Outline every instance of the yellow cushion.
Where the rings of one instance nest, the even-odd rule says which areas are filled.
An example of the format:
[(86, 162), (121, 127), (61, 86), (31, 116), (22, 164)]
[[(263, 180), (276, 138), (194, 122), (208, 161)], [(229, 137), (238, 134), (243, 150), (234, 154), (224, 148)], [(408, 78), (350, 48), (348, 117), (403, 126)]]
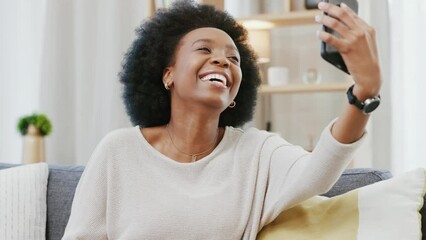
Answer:
[(307, 200), (290, 209), (284, 211), (271, 223), (264, 227), (258, 235), (259, 240), (271, 240), (286, 239), (297, 240), (324, 239), (328, 240), (355, 239), (361, 240), (374, 239), (417, 240), (421, 238), (421, 218), (419, 211), (423, 205), (423, 197), (425, 193), (425, 186), (426, 178), (425, 169), (417, 169), (399, 176), (357, 189), (332, 198), (317, 196)]

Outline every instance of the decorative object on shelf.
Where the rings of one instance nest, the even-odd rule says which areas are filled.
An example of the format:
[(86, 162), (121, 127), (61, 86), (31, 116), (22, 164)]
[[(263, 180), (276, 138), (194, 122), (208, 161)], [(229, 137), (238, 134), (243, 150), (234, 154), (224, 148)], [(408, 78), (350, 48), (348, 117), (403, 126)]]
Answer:
[(303, 80), (305, 84), (319, 84), (321, 81), (321, 75), (317, 69), (315, 68), (308, 68), (303, 74)]
[(261, 14), (279, 14), (288, 13), (290, 10), (290, 0), (283, 0), (279, 1), (275, 0), (261, 0), (263, 1), (259, 1), (259, 9)]
[(167, 8), (176, 0), (153, 0), (154, 5), (155, 9)]
[(277, 66), (272, 66), (268, 68), (268, 74), (267, 78), (268, 80), (268, 84), (271, 86), (280, 86), (288, 84), (289, 78), (289, 69), (285, 67)]
[(301, 0), (291, 0), (291, 11), (302, 11), (306, 10), (305, 5), (305, 1)]
[(52, 130), (51, 122), (46, 115), (42, 114), (34, 114), (20, 118), (17, 126), (18, 130), (23, 137), (23, 163), (29, 164), (30, 163), (45, 162), (45, 148), (44, 137), (50, 134)]
[(305, 8), (308, 9), (317, 9), (318, 7), (319, 2), (321, 2), (321, 0), (305, 0)]

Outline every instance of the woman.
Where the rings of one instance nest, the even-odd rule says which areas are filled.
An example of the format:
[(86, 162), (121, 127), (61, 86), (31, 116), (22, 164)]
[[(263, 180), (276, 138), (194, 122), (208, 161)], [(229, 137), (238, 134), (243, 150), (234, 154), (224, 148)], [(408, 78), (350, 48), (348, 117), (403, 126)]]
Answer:
[[(340, 117), (325, 128), (314, 151), (310, 153), (297, 146), (292, 145), (276, 135), (252, 128), (245, 131), (236, 128), (251, 119), (256, 99), (256, 89), (260, 82), (255, 56), (246, 41), (246, 31), (228, 14), (209, 7), (188, 2), (178, 2), (168, 10), (159, 11), (137, 31), (138, 36), (127, 54), (120, 77), (124, 87), (123, 97), (129, 116), (136, 127), (114, 131), (104, 138), (95, 150), (78, 185), (64, 239), (254, 239), (261, 228), (272, 221), (282, 211), (310, 197), (327, 191), (335, 182), (347, 165), (364, 135), (368, 116), (355, 106), (348, 103)], [(344, 4), (341, 8), (321, 2), (318, 8), (341, 21), (325, 16), (318, 16), (315, 20), (336, 30), (341, 37), (337, 38), (323, 31), (318, 32), (319, 38), (339, 49), (355, 81), (353, 94), (361, 101), (379, 94), (381, 79), (373, 29)]]

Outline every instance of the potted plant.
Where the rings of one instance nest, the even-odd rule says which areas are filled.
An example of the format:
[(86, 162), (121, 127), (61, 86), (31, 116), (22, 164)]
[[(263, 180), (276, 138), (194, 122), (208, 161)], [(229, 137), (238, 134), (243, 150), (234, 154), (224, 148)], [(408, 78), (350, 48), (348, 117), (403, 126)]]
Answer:
[(28, 163), (45, 162), (45, 150), (44, 137), (50, 134), (52, 130), (52, 126), (51, 122), (47, 116), (43, 114), (38, 114), (34, 113), (34, 114), (26, 116), (20, 118), (17, 125), (18, 130), (23, 137), (23, 163)]

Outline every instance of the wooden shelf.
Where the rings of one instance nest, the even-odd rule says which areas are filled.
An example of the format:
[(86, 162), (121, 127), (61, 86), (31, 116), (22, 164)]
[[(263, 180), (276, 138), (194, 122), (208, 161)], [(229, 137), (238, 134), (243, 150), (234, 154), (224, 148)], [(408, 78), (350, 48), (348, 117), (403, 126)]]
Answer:
[(327, 92), (344, 92), (350, 87), (351, 83), (345, 82), (343, 83), (333, 83), (311, 84), (292, 84), (280, 86), (261, 85), (257, 93), (264, 95), (269, 94), (275, 94), (298, 93), (304, 93)]
[[(277, 27), (291, 26), (296, 25), (300, 25), (315, 24), (314, 16), (319, 15), (323, 13), (319, 10), (307, 10), (303, 11), (292, 11), (281, 14), (266, 14), (256, 15), (238, 19), (238, 22), (242, 23), (246, 28), (251, 29), (271, 29)], [(253, 22), (265, 23), (258, 27), (252, 25)]]

